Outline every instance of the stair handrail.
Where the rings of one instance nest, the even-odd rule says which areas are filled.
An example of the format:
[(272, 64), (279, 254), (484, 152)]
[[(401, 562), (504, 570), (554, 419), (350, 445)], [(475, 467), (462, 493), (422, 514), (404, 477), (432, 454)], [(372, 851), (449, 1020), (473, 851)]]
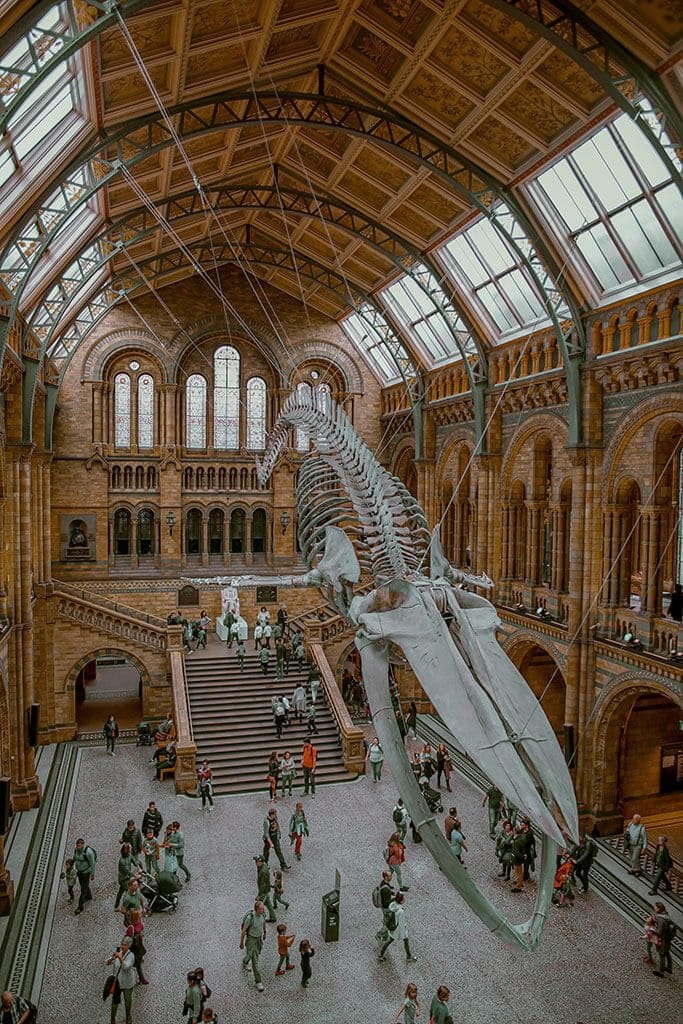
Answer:
[(320, 673), (322, 685), (331, 711), (336, 722), (339, 731), (345, 767), (349, 772), (363, 773), (366, 752), (363, 731), (352, 721), (321, 643), (314, 641), (308, 644), (311, 656)]
[(163, 631), (168, 627), (165, 620), (130, 606), (118, 603), (93, 592), (53, 578), (54, 592), (74, 597), (92, 604), (114, 611), (118, 614), (144, 623)]
[(173, 713), (176, 731), (176, 764), (174, 777), (176, 793), (194, 793), (196, 789), (196, 746), (193, 735), (192, 722), (189, 710), (189, 697), (183, 645), (183, 630), (181, 626), (168, 626), (168, 659), (173, 701)]

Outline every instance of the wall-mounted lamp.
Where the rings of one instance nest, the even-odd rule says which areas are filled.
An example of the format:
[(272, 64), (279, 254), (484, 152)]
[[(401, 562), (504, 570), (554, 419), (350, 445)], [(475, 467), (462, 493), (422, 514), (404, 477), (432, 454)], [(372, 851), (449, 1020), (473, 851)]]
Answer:
[(280, 513), (280, 523), (283, 536), (286, 532), (290, 522), (290, 515), (286, 510)]
[(165, 521), (169, 529), (169, 535), (172, 536), (173, 534), (173, 529), (176, 523), (175, 513), (171, 510), (166, 513)]

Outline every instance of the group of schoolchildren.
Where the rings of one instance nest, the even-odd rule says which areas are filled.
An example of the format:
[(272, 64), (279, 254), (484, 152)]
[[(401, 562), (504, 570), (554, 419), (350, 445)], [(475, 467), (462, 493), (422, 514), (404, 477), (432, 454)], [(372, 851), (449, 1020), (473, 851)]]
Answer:
[[(211, 620), (204, 609), (201, 609), (199, 620), (188, 621), (178, 609), (167, 617), (167, 625), (181, 625), (183, 629), (183, 644), (188, 655), (201, 647), (206, 649), (207, 643), (208, 630)], [(194, 649), (192, 643), (196, 644)]]

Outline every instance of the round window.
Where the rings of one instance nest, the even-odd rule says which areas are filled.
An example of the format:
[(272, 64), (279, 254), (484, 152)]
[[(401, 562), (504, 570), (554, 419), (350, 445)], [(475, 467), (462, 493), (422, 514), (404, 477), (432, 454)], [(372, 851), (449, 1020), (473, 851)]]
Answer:
[(139, 361), (133, 360), (129, 363), (129, 368), (133, 371), (137, 371), (140, 367)]

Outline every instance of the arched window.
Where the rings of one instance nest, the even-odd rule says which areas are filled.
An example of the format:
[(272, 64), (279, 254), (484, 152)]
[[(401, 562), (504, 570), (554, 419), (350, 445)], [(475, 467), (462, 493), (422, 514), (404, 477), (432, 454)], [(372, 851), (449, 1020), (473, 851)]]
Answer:
[(116, 374), (114, 388), (115, 426), (115, 447), (120, 448), (129, 448), (131, 443), (131, 381), (129, 375), (125, 373)]
[(154, 442), (154, 381), (150, 374), (142, 374), (138, 379), (138, 448), (143, 449), (153, 448)]
[(236, 349), (230, 346), (223, 346), (216, 350), (214, 357), (214, 445), (215, 449), (230, 450), (239, 449), (239, 421), (240, 399), (239, 377), (240, 373), (240, 356)]
[(212, 509), (209, 515), (208, 536), (210, 554), (223, 554), (224, 521), (224, 514), (222, 510), (218, 509)]
[(131, 524), (131, 515), (129, 510), (125, 509), (119, 509), (115, 512), (114, 519), (114, 551), (115, 555), (130, 555)]
[(247, 384), (246, 424), (247, 442), (247, 448), (253, 450), (260, 450), (265, 448), (266, 432), (266, 417), (267, 389), (265, 380), (260, 377), (252, 377)]
[(315, 388), (318, 399), (319, 408), (323, 411), (329, 414), (331, 407), (331, 389), (329, 383), (321, 383)]
[(201, 553), (202, 512), (195, 508), (188, 511), (186, 519), (186, 553), (189, 555), (197, 555)]
[(191, 449), (202, 449), (206, 447), (206, 379), (197, 373), (188, 378), (186, 388), (186, 448)]
[(150, 509), (141, 509), (138, 513), (137, 535), (138, 549), (138, 554), (142, 556), (149, 555), (153, 555), (155, 551), (154, 538), (154, 512)]
[[(310, 439), (308, 431), (297, 427), (295, 434), (295, 447), (297, 452), (308, 452), (310, 447)], [(305, 398), (310, 398), (312, 393), (310, 385), (306, 382), (300, 382), (297, 386), (296, 390), (297, 396)]]

